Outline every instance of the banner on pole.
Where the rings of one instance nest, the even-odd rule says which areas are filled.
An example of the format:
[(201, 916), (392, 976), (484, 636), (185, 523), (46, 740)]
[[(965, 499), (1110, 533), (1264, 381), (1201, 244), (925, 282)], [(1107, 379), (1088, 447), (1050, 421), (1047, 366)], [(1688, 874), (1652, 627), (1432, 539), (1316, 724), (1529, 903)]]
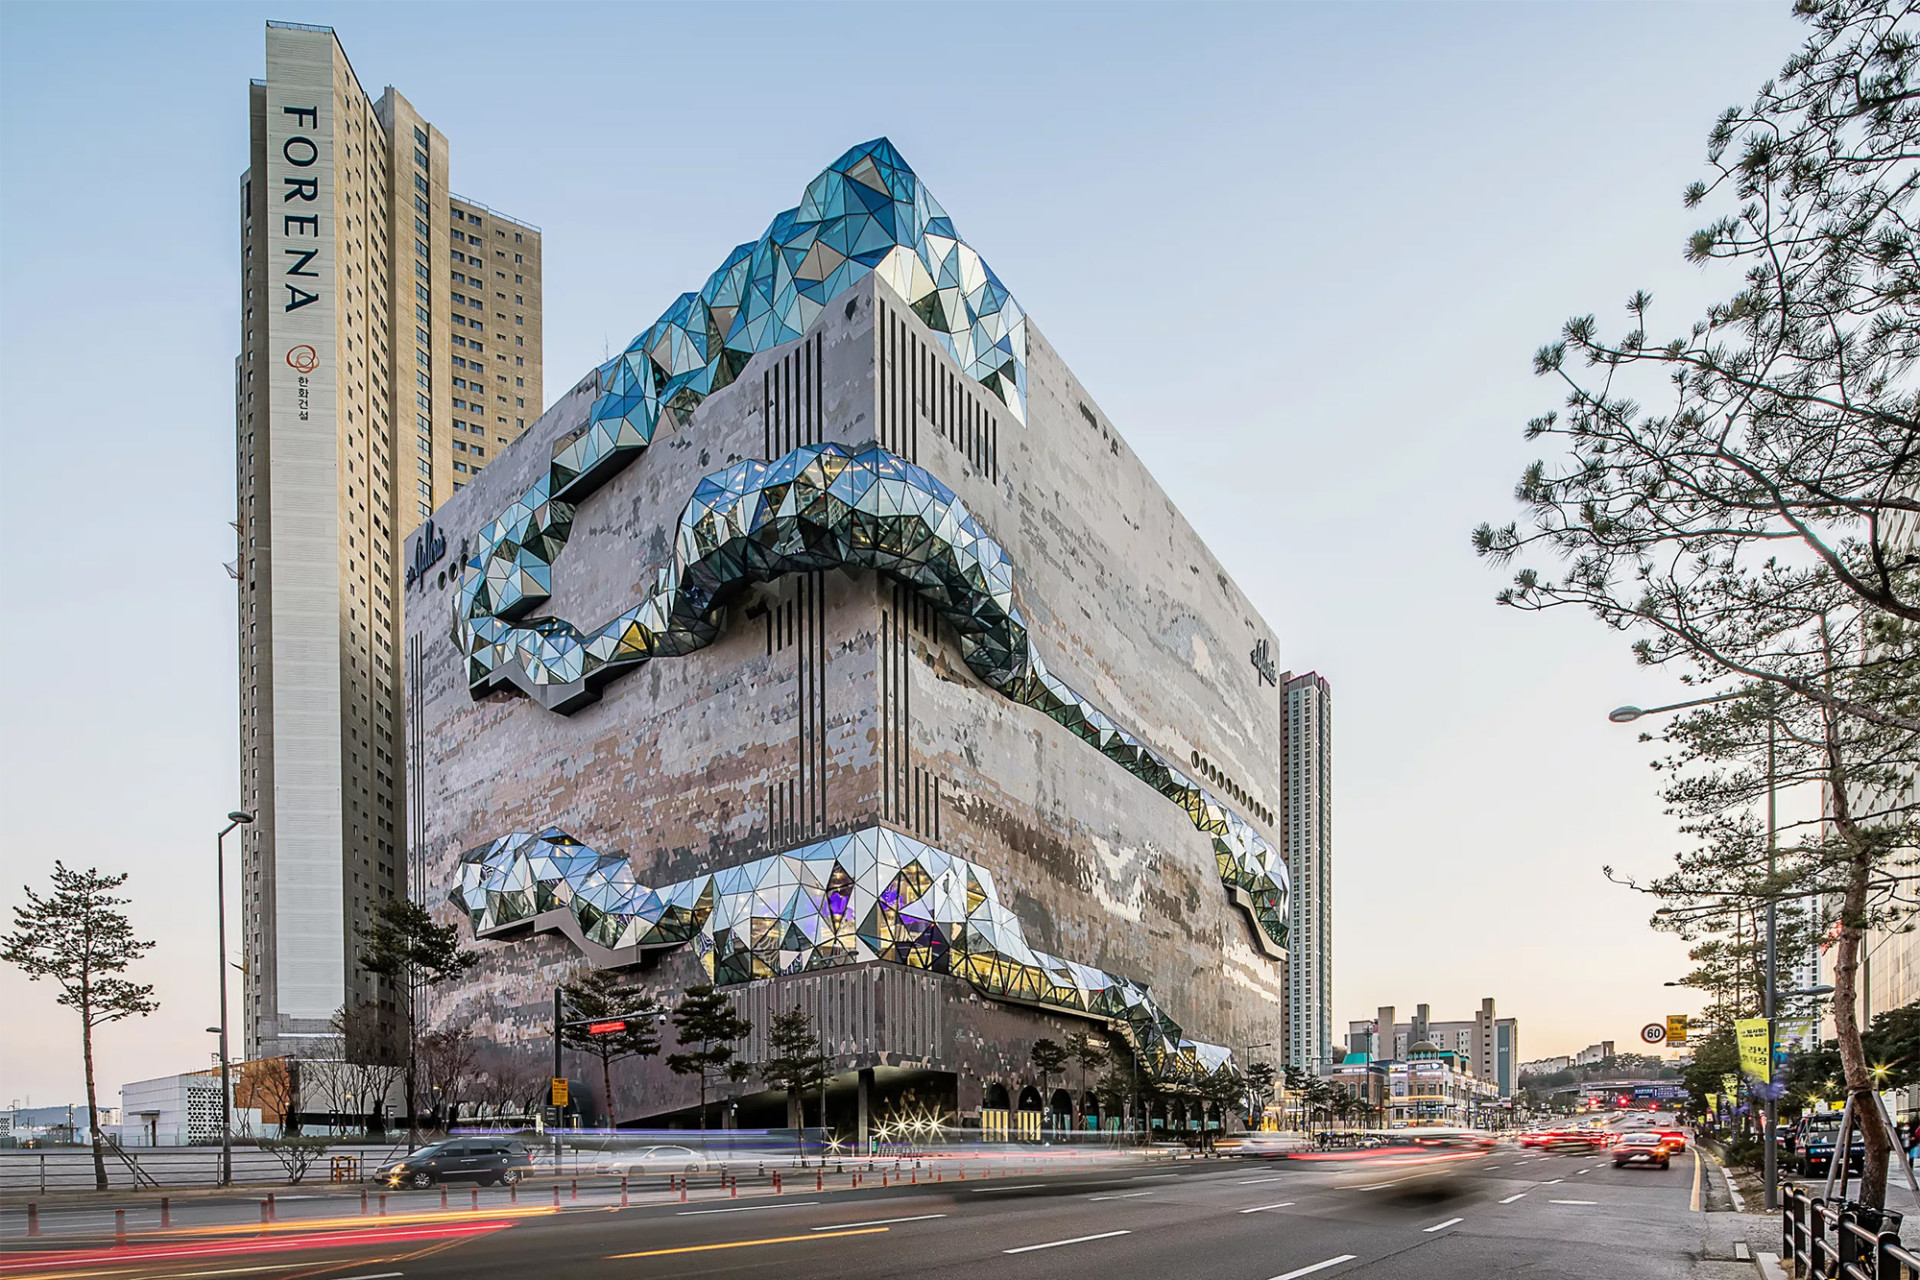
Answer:
[(1766, 1018), (1736, 1019), (1735, 1025), (1741, 1068), (1745, 1074), (1762, 1081), (1770, 1081), (1772, 1077), (1772, 1058), (1768, 1022)]
[(1710, 1112), (1718, 1112), (1719, 1094), (1710, 1092), (1705, 1095)]
[(1689, 1015), (1667, 1015), (1664, 1040), (1669, 1048), (1683, 1048), (1687, 1046), (1689, 1023)]

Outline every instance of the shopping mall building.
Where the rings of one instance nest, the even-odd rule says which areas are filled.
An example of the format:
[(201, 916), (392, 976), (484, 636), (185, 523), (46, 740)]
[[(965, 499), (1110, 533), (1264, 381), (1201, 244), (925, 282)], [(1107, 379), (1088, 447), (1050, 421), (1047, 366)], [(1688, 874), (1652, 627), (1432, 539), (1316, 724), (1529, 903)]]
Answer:
[[(994, 1128), (1008, 1112), (1064, 1111), (1089, 1084), (1073, 1069), (1042, 1084), (1029, 1061), (1033, 1042), (1086, 1030), (1138, 1046), (1143, 1073), (1187, 1081), (1285, 1037), (1290, 899), (1284, 840), (1289, 812), (1326, 799), (1285, 793), (1288, 731), (1273, 632), (1019, 306), (888, 142), (856, 146), (619, 355), (588, 375), (437, 511), (405, 601), (422, 901), (473, 932), (480, 965), (433, 996), (432, 1016), (529, 1055), (545, 1052), (553, 988), (588, 966), (617, 967), (667, 1001), (693, 982), (720, 982), (754, 1026), (740, 1055), (761, 1061), (772, 1016), (796, 1005), (812, 1013), (836, 1075), (833, 1121), (923, 1108)], [(621, 1064), (614, 1111), (622, 1122), (683, 1112), (697, 1091), (656, 1058)], [(738, 1124), (781, 1123), (759, 1079), (747, 1079), (724, 1109)]]

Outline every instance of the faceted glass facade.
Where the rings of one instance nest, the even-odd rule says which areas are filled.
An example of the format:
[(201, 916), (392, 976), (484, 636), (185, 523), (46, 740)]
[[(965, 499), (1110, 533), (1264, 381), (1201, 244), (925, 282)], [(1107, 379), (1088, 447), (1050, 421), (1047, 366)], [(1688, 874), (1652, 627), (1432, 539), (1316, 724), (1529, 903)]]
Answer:
[(531, 923), (543, 911), (566, 910), (589, 940), (613, 949), (693, 945), (714, 981), (723, 984), (878, 961), (961, 976), (990, 997), (1122, 1023), (1146, 1068), (1161, 1078), (1193, 1081), (1230, 1063), (1229, 1049), (1187, 1040), (1145, 988), (1116, 975), (1030, 948), (1017, 918), (1000, 902), (989, 870), (886, 828), (872, 828), (654, 889), (636, 884), (628, 858), (596, 852), (555, 828), (536, 834), (513, 834), (464, 855), (453, 901), (467, 911), (477, 936)]
[(595, 687), (658, 656), (680, 656), (711, 645), (724, 623), (726, 603), (743, 587), (792, 573), (829, 568), (869, 568), (906, 583), (931, 604), (957, 635), (964, 662), (983, 682), (1009, 698), (1040, 710), (1177, 804), (1212, 842), (1221, 879), (1275, 947), (1287, 946), (1287, 874), (1279, 854), (1242, 817), (1045, 669), (1014, 600), (1012, 563), (954, 493), (929, 473), (872, 444), (857, 453), (833, 443), (798, 448), (774, 463), (746, 460), (702, 479), (677, 524), (673, 562), (661, 568), (646, 600), (590, 634), (559, 618), (515, 620), (548, 597), (553, 560), (565, 546), (574, 516), (571, 504), (525, 496), (484, 532), (456, 595), (456, 625), (474, 697), (504, 685), (518, 686), (554, 710), (571, 711), (593, 699)]

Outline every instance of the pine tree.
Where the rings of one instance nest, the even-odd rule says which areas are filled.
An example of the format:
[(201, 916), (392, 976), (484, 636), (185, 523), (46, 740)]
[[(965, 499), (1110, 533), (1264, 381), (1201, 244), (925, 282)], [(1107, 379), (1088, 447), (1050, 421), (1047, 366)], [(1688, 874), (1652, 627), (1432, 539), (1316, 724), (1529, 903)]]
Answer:
[(707, 1106), (710, 1087), (720, 1079), (737, 1081), (747, 1078), (752, 1068), (736, 1059), (731, 1042), (751, 1033), (752, 1023), (738, 1016), (729, 997), (717, 991), (712, 984), (697, 984), (687, 988), (672, 1014), (677, 1039), (684, 1051), (668, 1055), (668, 1066), (675, 1074), (698, 1076), (700, 1088), (700, 1122), (703, 1135), (707, 1128)]
[(593, 1022), (625, 1021), (625, 1029), (596, 1035), (579, 1022), (563, 1023), (561, 1041), (568, 1047), (586, 1052), (600, 1061), (603, 1080), (603, 1103), (609, 1128), (617, 1123), (611, 1083), (611, 1062), (630, 1056), (651, 1057), (660, 1051), (659, 1025), (665, 1014), (658, 1002), (642, 994), (614, 970), (593, 969), (576, 982), (562, 985), (563, 1000), (582, 1021)]
[[(788, 1096), (788, 1125), (798, 1132), (803, 1126), (802, 1097), (806, 1090), (821, 1088), (827, 1078), (826, 1066), (810, 1015), (797, 1007), (776, 1015), (769, 1030), (770, 1056), (760, 1067), (761, 1077), (769, 1087), (785, 1090)], [(822, 1126), (826, 1122), (823, 1107)]]
[(1050, 1038), (1041, 1038), (1035, 1041), (1030, 1052), (1030, 1060), (1040, 1081), (1040, 1091), (1043, 1115), (1052, 1116), (1049, 1083), (1052, 1078), (1063, 1073), (1070, 1059), (1069, 1051), (1058, 1042)]
[(14, 906), (14, 928), (0, 943), (0, 957), (20, 968), (31, 981), (50, 978), (61, 988), (56, 1002), (75, 1010), (81, 1018), (89, 1133), (97, 1190), (109, 1190), (98, 1112), (94, 1056), (94, 1028), (134, 1016), (144, 1017), (159, 1008), (150, 984), (137, 984), (118, 976), (153, 947), (154, 942), (137, 940), (121, 907), (131, 900), (112, 895), (128, 878), (127, 874), (104, 875), (94, 868), (75, 872), (56, 860), (50, 895), (43, 897), (27, 886), (25, 904)]
[(387, 897), (376, 906), (370, 926), (358, 932), (366, 945), (359, 962), (364, 970), (386, 979), (390, 987), (401, 988), (406, 1034), (406, 1079), (409, 1150), (418, 1145), (417, 1090), (418, 1029), (417, 1000), (422, 988), (447, 982), (466, 973), (479, 960), (477, 955), (460, 947), (457, 925), (438, 925), (424, 908), (405, 897)]

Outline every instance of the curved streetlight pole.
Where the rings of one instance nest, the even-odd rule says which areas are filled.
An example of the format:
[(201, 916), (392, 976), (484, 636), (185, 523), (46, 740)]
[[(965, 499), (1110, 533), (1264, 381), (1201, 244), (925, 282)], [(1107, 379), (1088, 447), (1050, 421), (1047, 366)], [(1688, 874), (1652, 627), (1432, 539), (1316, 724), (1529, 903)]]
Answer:
[(226, 941), (224, 895), (224, 838), (237, 827), (255, 821), (249, 812), (236, 810), (229, 813), (227, 825), (220, 830), (216, 839), (219, 987), (219, 1051), (221, 1071), (221, 1162), (220, 1185), (229, 1186), (232, 1180), (230, 1061), (229, 1057)]
[[(1770, 891), (1766, 900), (1765, 980), (1762, 1003), (1768, 1038), (1768, 1053), (1763, 1146), (1764, 1208), (1770, 1212), (1778, 1209), (1776, 1138), (1777, 1108), (1773, 1081), (1777, 977), (1776, 924), (1777, 891), (1773, 887), (1777, 848), (1776, 785), (1776, 719), (1773, 715), (1773, 688), (1767, 687), (1757, 691), (1767, 706), (1766, 791), (1767, 877)], [(1609, 721), (1627, 724), (1645, 715), (1673, 711), (1755, 696), (1756, 691), (1747, 690), (1692, 700), (1644, 710), (1633, 706), (1622, 706), (1609, 713)]]

